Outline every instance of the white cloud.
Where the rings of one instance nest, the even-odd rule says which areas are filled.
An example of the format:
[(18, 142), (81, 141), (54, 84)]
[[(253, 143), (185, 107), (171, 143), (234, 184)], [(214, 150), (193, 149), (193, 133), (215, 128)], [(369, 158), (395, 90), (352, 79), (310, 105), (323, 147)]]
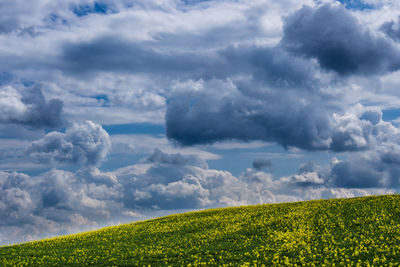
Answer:
[(177, 154), (167, 154), (157, 150), (153, 154), (136, 164), (110, 172), (102, 172), (94, 167), (85, 167), (75, 173), (59, 170), (54, 170), (32, 177), (19, 173), (0, 172), (0, 214), (4, 219), (0, 224), (1, 242), (6, 243), (74, 232), (79, 230), (92, 229), (99, 226), (141, 218), (146, 218), (160, 214), (213, 207), (218, 207), (251, 204), (283, 202), (336, 197), (349, 197), (394, 192), (390, 189), (376, 188), (346, 188), (331, 186), (327, 178), (309, 168), (304, 167), (302, 173), (274, 180), (270, 174), (250, 168), (237, 178), (227, 171), (209, 169), (206, 163), (199, 158)]
[(81, 124), (75, 123), (63, 133), (59, 132), (51, 132), (47, 134), (42, 138), (33, 142), (27, 151), (31, 157), (40, 161), (58, 163), (69, 163), (91, 165), (96, 165), (103, 161), (111, 148), (111, 143), (107, 133), (101, 126), (90, 121), (87, 121)]
[(205, 147), (197, 146), (199, 147), (180, 147), (174, 146), (174, 144), (168, 141), (168, 140), (164, 135), (156, 136), (140, 134), (129, 135), (119, 134), (110, 136), (112, 143), (112, 148), (111, 153), (118, 154), (118, 153), (127, 154), (147, 154), (151, 153), (157, 148), (167, 153), (179, 153), (183, 155), (194, 155), (205, 160), (214, 160), (222, 158), (218, 154), (210, 152), (205, 150)]

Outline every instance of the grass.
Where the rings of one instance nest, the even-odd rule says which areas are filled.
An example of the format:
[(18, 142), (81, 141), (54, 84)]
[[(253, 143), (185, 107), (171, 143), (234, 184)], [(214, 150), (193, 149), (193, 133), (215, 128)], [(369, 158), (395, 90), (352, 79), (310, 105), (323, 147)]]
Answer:
[(0, 247), (0, 266), (32, 266), (39, 265), (62, 266), (82, 266), (86, 265), (103, 266), (153, 266), (168, 265), (177, 266), (186, 265), (268, 266), (273, 265), (298, 266), (302, 265), (313, 266), (330, 265), (343, 266), (398, 266), (400, 262), (400, 195), (387, 195), (359, 198), (323, 200), (217, 209), (168, 216), (141, 222), (105, 228), (101, 230), (5, 247)]

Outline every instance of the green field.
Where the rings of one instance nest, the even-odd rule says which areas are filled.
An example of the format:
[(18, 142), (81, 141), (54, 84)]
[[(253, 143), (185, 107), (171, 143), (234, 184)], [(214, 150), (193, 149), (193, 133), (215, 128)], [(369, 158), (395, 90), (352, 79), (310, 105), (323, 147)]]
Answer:
[(336, 199), (218, 209), (174, 215), (135, 223), (106, 228), (96, 231), (5, 247), (0, 247), (0, 264), (4, 266), (43, 265), (57, 266), (61, 265), (76, 266), (88, 265), (103, 266), (114, 266), (207, 265), (258, 266), (267, 265), (297, 265), (320, 266), (324, 264), (340, 266), (346, 265), (353, 266), (357, 264), (361, 266), (397, 266), (400, 262), (400, 195), (379, 196), (345, 199)]

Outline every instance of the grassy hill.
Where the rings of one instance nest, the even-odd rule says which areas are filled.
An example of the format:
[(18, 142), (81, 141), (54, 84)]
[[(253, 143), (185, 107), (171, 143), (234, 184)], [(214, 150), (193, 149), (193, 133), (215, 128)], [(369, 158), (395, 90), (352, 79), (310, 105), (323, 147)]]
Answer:
[(340, 265), (380, 266), (400, 263), (400, 195), (379, 196), (345, 199), (336, 199), (218, 209), (168, 216), (141, 222), (106, 228), (96, 231), (5, 247), (0, 247), (0, 264), (20, 266), (25, 265), (71, 265), (79, 266), (88, 265), (103, 266), (184, 265), (232, 265), (257, 266), (274, 264), (287, 265), (313, 265), (320, 266), (324, 263)]

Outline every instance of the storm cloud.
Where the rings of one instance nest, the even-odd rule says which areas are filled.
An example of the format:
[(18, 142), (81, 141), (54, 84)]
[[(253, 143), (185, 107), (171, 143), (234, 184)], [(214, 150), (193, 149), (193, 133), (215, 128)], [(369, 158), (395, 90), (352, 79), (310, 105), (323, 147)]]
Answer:
[[(254, 96), (244, 95), (236, 84), (230, 81), (212, 81), (205, 83), (200, 82), (196, 89), (188, 88), (182, 92), (178, 92), (170, 99), (166, 116), (167, 136), (183, 145), (187, 145), (211, 143), (218, 141), (235, 139), (242, 140), (261, 140), (278, 143), (284, 147), (296, 147), (309, 150), (355, 151), (368, 148), (370, 140), (374, 138), (374, 122), (365, 112), (373, 112), (358, 105), (358, 114), (333, 108), (330, 113), (328, 109), (329, 101), (325, 105), (318, 96), (307, 94), (297, 94), (295, 90), (288, 93), (281, 91), (274, 93), (260, 89), (259, 94)], [(382, 120), (377, 113), (378, 120)]]
[(290, 51), (297, 55), (316, 58), (322, 67), (328, 70), (332, 70), (342, 75), (355, 74), (375, 74), (394, 70), (399, 68), (400, 51), (384, 38), (372, 35), (367, 29), (364, 29), (354, 16), (341, 5), (332, 5), (328, 4), (317, 8), (313, 8), (305, 6), (290, 16), (286, 18), (283, 30), (284, 34), (280, 44)]
[(266, 48), (237, 46), (220, 52), (233, 67), (232, 73), (251, 73), (251, 78), (198, 80), (196, 85), (188, 83), (171, 95), (167, 106), (166, 121), (168, 138), (182, 145), (207, 144), (232, 139), (245, 141), (258, 140), (277, 143), (286, 148), (295, 147), (311, 151), (326, 150), (338, 152), (367, 150), (374, 146), (380, 128), (375, 126), (381, 121), (382, 113), (379, 109), (364, 107), (359, 104), (352, 106), (340, 103), (345, 93), (344, 89), (333, 95), (330, 91), (332, 87), (342, 88), (345, 78), (341, 82), (336, 80), (314, 65), (313, 59), (317, 59), (322, 69), (331, 70), (341, 75), (355, 74), (359, 75), (376, 74), (396, 70), (399, 59), (397, 48), (387, 39), (382, 36), (374, 35), (364, 28), (350, 12), (340, 5), (327, 4), (314, 8), (305, 6), (284, 19), (283, 36), (278, 46)]

